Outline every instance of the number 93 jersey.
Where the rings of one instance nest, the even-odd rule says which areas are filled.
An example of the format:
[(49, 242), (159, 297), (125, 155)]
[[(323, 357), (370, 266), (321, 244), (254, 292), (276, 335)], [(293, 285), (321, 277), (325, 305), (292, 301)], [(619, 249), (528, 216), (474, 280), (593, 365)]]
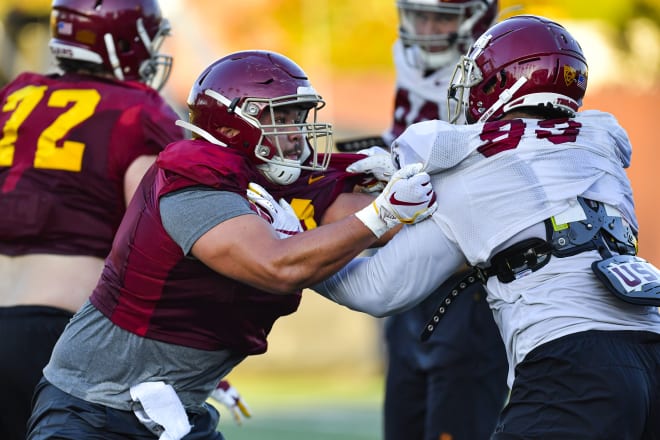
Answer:
[(177, 115), (155, 90), (138, 82), (124, 82), (68, 73), (61, 76), (23, 73), (0, 91), (0, 212), (0, 253), (11, 255), (42, 253), (105, 257), (110, 248), (113, 236), (125, 210), (124, 193), (124, 176), (128, 167), (138, 156), (158, 154), (168, 143), (183, 137), (183, 131), (175, 125)]

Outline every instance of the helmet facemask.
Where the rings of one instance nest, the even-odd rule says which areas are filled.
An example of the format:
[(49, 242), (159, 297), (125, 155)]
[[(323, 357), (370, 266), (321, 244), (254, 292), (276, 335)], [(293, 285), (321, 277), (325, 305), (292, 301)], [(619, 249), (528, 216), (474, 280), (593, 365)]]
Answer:
[[(288, 185), (298, 179), (302, 170), (318, 171), (327, 169), (332, 145), (332, 133), (331, 124), (317, 122), (317, 113), (326, 103), (310, 89), (311, 94), (303, 94), (305, 90), (297, 95), (284, 96), (271, 99), (247, 98), (242, 106), (243, 113), (254, 118), (261, 130), (261, 135), (255, 147), (255, 156), (266, 163), (258, 166), (259, 170), (272, 182), (281, 185)], [(319, 153), (324, 153), (321, 160)]]
[[(452, 63), (468, 48), (473, 39), (473, 28), (486, 14), (488, 6), (482, 1), (470, 1), (463, 3), (443, 3), (423, 1), (398, 0), (397, 4), (399, 11), (399, 38), (407, 49), (406, 54), (406, 60), (412, 66), (418, 69), (435, 70)], [(420, 30), (426, 22), (426, 28), (439, 29), (444, 21), (444, 28), (451, 28), (451, 23), (455, 23), (455, 30), (442, 33), (427, 33)]]
[(146, 83), (156, 90), (161, 90), (168, 80), (170, 76), (172, 67), (173, 57), (165, 54), (161, 54), (159, 51), (166, 38), (170, 36), (171, 26), (168, 19), (163, 18), (153, 39), (150, 39), (148, 34), (142, 24), (142, 19), (138, 19), (138, 34), (145, 47), (150, 55), (150, 57), (142, 62), (139, 68), (139, 74), (142, 82)]
[(447, 99), (448, 99), (448, 121), (455, 124), (464, 114), (467, 122), (472, 123), (466, 111), (469, 104), (470, 88), (479, 85), (483, 80), (483, 76), (481, 71), (475, 61), (476, 57), (481, 54), (490, 39), (489, 36), (484, 35), (476, 42), (468, 55), (461, 56), (459, 61), (456, 66), (449, 84)]
[[(160, 22), (157, 31), (152, 40), (149, 35), (144, 25), (142, 17), (136, 21), (136, 32), (149, 57), (142, 61), (138, 70), (140, 81), (159, 91), (165, 84), (169, 78), (172, 66), (172, 56), (158, 53), (166, 37), (170, 35), (171, 26), (168, 20), (163, 18)], [(105, 34), (104, 39), (108, 55), (114, 76), (120, 80), (125, 80), (122, 66), (117, 53), (117, 48), (111, 34)], [(119, 51), (123, 50), (120, 46)]]
[(488, 45), (492, 36), (485, 33), (473, 46), (467, 56), (461, 57), (452, 77), (448, 91), (448, 99), (449, 121), (454, 124), (463, 113), (467, 123), (486, 122), (490, 120), (492, 116), (502, 108), (509, 110), (506, 105), (511, 100), (515, 94), (528, 80), (525, 76), (521, 76), (511, 87), (500, 92), (497, 100), (487, 109), (479, 102), (472, 104), (478, 108), (481, 115), (476, 122), (468, 110), (470, 103), (470, 91), (471, 87), (482, 86), (485, 94), (491, 89), (490, 84), (483, 84), (484, 78), (482, 73), (475, 60)]
[[(213, 99), (242, 122), (242, 127), (236, 137), (245, 140), (251, 145), (253, 161), (257, 162), (257, 167), (268, 180), (279, 185), (289, 185), (299, 178), (301, 170), (322, 171), (327, 169), (332, 149), (332, 125), (317, 121), (317, 112), (326, 105), (319, 95), (315, 94), (313, 89), (305, 90), (301, 87), (298, 94), (272, 98), (261, 98), (247, 97), (239, 106), (239, 99), (232, 100), (210, 89), (205, 90), (204, 94)], [(213, 134), (191, 123), (177, 120), (177, 125), (184, 127), (200, 137), (217, 145), (227, 147), (230, 143), (228, 139), (220, 140)], [(289, 114), (296, 114), (294, 120), (282, 120), (282, 112), (287, 113), (287, 109)], [(293, 155), (290, 137), (299, 138)]]

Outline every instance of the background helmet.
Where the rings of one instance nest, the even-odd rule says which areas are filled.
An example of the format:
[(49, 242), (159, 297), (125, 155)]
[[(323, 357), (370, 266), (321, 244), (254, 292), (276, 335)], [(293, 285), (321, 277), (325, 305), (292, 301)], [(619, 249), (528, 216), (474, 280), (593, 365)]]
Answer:
[[(408, 61), (413, 65), (421, 69), (434, 70), (456, 61), (460, 56), (465, 53), (474, 40), (493, 24), (497, 16), (499, 0), (398, 0), (397, 5), (399, 13), (399, 37), (403, 44), (410, 49), (408, 55)], [(428, 13), (443, 14), (458, 17), (458, 28), (456, 32), (425, 35), (419, 33), (415, 23), (419, 16)]]
[(449, 87), (448, 96), (450, 101), (459, 101), (454, 115), (450, 115), (449, 120), (455, 122), (464, 108), (467, 123), (498, 120), (507, 112), (517, 108), (526, 108), (530, 111), (544, 110), (572, 117), (582, 104), (587, 85), (588, 70), (586, 59), (579, 44), (564, 27), (544, 17), (521, 15), (506, 19), (486, 31), (472, 46), (466, 56), (462, 57), (457, 66)]
[[(326, 104), (311, 85), (304, 71), (290, 59), (278, 53), (267, 51), (244, 51), (231, 54), (211, 64), (196, 80), (190, 92), (187, 102), (189, 109), (189, 124), (179, 120), (180, 125), (190, 130), (195, 138), (203, 138), (210, 142), (243, 152), (262, 172), (270, 181), (283, 185), (290, 184), (298, 178), (302, 169), (325, 170), (329, 161), (332, 145), (332, 129), (330, 124), (317, 122), (317, 111)], [(279, 142), (280, 137), (292, 134), (302, 134), (302, 154), (298, 160), (286, 159)], [(304, 109), (303, 118), (296, 123), (282, 124), (273, 120), (273, 110), (283, 106), (295, 106)], [(270, 113), (270, 124), (262, 124), (259, 120), (266, 111)], [(321, 163), (319, 153), (325, 153)], [(234, 132), (228, 132), (226, 128), (232, 128)]]
[(159, 5), (156, 0), (54, 0), (52, 4), (50, 50), (62, 66), (76, 66), (92, 70), (111, 73), (117, 80), (134, 80), (146, 83), (157, 89), (161, 88), (168, 79), (171, 68), (172, 58), (157, 52), (170, 30), (169, 22), (162, 17)]

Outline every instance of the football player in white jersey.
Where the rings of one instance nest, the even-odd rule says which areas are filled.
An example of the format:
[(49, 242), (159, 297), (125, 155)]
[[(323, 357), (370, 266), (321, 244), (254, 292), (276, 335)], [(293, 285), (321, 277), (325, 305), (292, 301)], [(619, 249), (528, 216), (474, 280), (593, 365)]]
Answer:
[[(476, 284), (458, 300), (442, 331), (435, 332), (427, 341), (421, 341), (419, 335), (441, 296), (445, 295), (451, 286), (443, 285), (425, 301), (408, 311), (389, 317), (384, 324), (387, 363), (383, 412), (384, 440), (434, 440), (445, 438), (478, 440), (487, 439), (494, 428), (497, 417), (506, 400), (508, 392), (506, 381), (507, 362), (504, 347), (481, 287)], [(472, 42), (495, 21), (499, 0), (398, 0), (399, 22), (399, 37), (392, 48), (396, 71), (396, 87), (393, 117), (390, 128), (381, 136), (387, 146), (410, 125), (425, 120), (446, 119), (448, 115), (446, 93), (456, 63)]]
[[(449, 120), (454, 121), (464, 115), (469, 125), (456, 125), (437, 120), (412, 124), (393, 144), (392, 159), (399, 166), (423, 161), (438, 196), (439, 206), (431, 221), (405, 227), (373, 256), (359, 258), (314, 289), (350, 308), (381, 316), (404, 310), (417, 303), (466, 263), (473, 267), (473, 277), (463, 281), (485, 280), (488, 302), (505, 343), (509, 365), (510, 399), (501, 414), (491, 439), (660, 439), (660, 273), (656, 268), (636, 255), (638, 229), (631, 186), (625, 171), (631, 160), (629, 136), (612, 115), (597, 111), (579, 111), (588, 84), (587, 62), (578, 43), (563, 26), (542, 17), (523, 15), (506, 19), (486, 31), (459, 61), (449, 89), (449, 99), (457, 104)], [(450, 294), (424, 330), (425, 334), (445, 331), (456, 296)]]

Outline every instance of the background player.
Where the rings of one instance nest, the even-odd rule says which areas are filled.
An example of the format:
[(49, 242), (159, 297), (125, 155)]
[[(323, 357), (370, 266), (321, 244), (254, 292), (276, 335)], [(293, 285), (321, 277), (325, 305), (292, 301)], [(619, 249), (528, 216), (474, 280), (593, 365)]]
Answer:
[(175, 125), (177, 115), (158, 93), (168, 76), (172, 59), (158, 51), (170, 28), (156, 0), (107, 0), (94, 7), (94, 2), (83, 0), (55, 0), (52, 5), (51, 50), (62, 72), (54, 74), (22, 73), (0, 91), (0, 225), (0, 335), (0, 390), (0, 439), (24, 439), (33, 391), (47, 362), (54, 344), (69, 319), (88, 297), (103, 268), (103, 262), (128, 202), (144, 172), (164, 146), (183, 137), (183, 131)]
[[(588, 82), (587, 62), (579, 44), (564, 27), (543, 17), (516, 15), (491, 27), (477, 40), (458, 64), (450, 86), (450, 98), (458, 103), (449, 121), (465, 115), (469, 125), (456, 125), (441, 121), (426, 121), (411, 125), (393, 144), (393, 155), (397, 164), (424, 162), (442, 202), (431, 220), (403, 229), (372, 257), (359, 259), (324, 283), (328, 296), (355, 297), (351, 307), (359, 310), (370, 291), (405, 302), (432, 290), (466, 262), (475, 267), (473, 274), (487, 280), (488, 301), (507, 349), (511, 394), (491, 438), (495, 440), (516, 438), (657, 439), (660, 435), (660, 388), (657, 376), (660, 366), (660, 319), (657, 289), (660, 278), (659, 270), (636, 256), (638, 230), (631, 185), (626, 173), (632, 155), (628, 135), (611, 114), (598, 111), (580, 111)], [(436, 331), (441, 331), (447, 323), (443, 319)], [(451, 146), (453, 155), (444, 154)]]
[[(441, 328), (426, 341), (420, 341), (420, 333), (441, 299), (462, 275), (458, 274), (417, 306), (404, 312), (386, 318), (384, 327), (387, 361), (384, 407), (384, 440), (433, 440), (445, 438), (477, 440), (488, 438), (507, 396), (505, 351), (482, 289), (474, 284), (457, 299)], [(393, 50), (396, 73), (396, 87), (392, 125), (383, 135), (383, 144), (387, 146), (411, 124), (422, 121), (447, 118), (447, 88), (456, 63), (474, 40), (494, 22), (498, 9), (498, 0), (398, 0), (397, 4), (399, 15), (399, 39), (395, 42)], [(375, 155), (352, 166), (350, 170), (375, 172), (377, 166), (383, 180), (383, 170), (391, 161), (388, 156), (385, 162), (378, 155), (378, 148), (361, 152)]]

